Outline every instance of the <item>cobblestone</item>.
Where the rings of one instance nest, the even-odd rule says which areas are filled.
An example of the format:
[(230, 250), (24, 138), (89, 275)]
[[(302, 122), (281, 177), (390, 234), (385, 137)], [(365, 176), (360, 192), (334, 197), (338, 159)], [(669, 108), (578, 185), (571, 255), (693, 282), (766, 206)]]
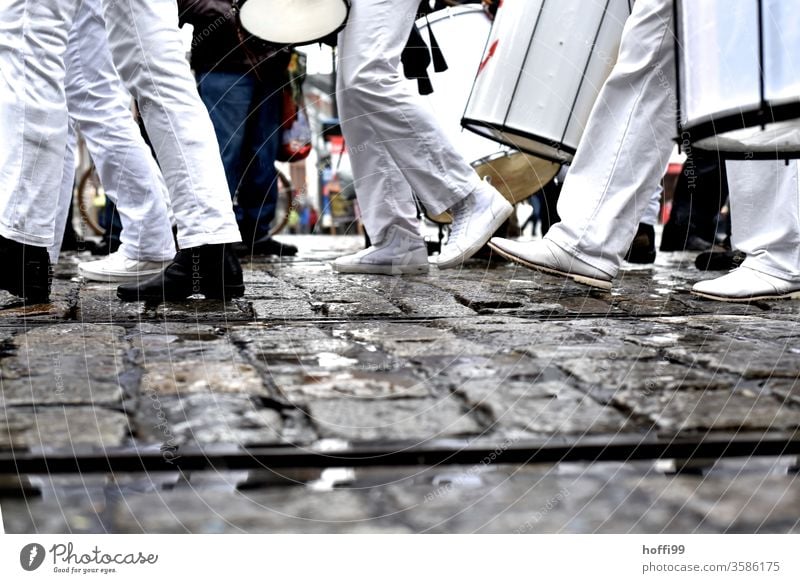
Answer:
[(316, 237), (300, 238), (301, 255), (290, 261), (245, 261), (246, 297), (229, 303), (198, 299), (155, 306), (117, 301), (114, 286), (78, 281), (76, 263), (88, 256), (70, 255), (57, 266), (52, 304), (29, 307), (0, 291), (0, 454), (115, 447), (167, 450), (177, 457), (186, 447), (231, 448), (283, 445), (323, 448), (332, 442), (411, 448), (423, 443), (465, 444), (477, 439), (499, 444), (496, 459), (470, 467), (346, 469), (293, 472), (202, 472), (189, 475), (115, 476), (113, 493), (105, 476), (34, 478), (27, 490), (42, 488), (41, 499), (2, 501), (7, 532), (798, 532), (798, 482), (790, 461), (769, 469), (761, 458), (747, 461), (747, 469), (690, 459), (690, 465), (704, 476), (668, 475), (657, 462), (503, 466), (503, 448), (520, 442), (566, 444), (577, 438), (634, 440), (651, 435), (686, 438), (754, 432), (791, 440), (800, 426), (800, 324), (800, 302), (761, 302), (739, 305), (703, 301), (688, 294), (692, 282), (701, 278), (688, 254), (660, 254), (654, 267), (625, 269), (609, 294), (505, 264), (470, 261), (463, 269), (402, 278), (332, 273), (327, 260), (360, 247), (360, 239)]

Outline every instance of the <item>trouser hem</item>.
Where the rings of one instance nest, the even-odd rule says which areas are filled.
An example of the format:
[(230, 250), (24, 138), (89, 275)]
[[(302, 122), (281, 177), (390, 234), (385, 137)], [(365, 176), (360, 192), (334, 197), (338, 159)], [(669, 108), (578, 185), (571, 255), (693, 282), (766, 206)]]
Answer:
[(43, 237), (29, 234), (7, 226), (7, 225), (0, 223), (0, 236), (25, 245), (29, 245), (39, 247), (49, 248), (53, 246), (55, 242), (53, 236), (49, 237)]

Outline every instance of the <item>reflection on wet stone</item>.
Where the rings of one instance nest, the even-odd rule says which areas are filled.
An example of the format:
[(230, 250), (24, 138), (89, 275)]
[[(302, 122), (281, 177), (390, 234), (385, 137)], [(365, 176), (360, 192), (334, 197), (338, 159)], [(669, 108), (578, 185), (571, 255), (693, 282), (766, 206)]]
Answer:
[(155, 306), (117, 301), (114, 285), (72, 281), (81, 255), (69, 255), (56, 269), (53, 304), (27, 307), (0, 291), (0, 450), (52, 448), (137, 446), (178, 456), (188, 446), (233, 448), (271, 446), (323, 447), (343, 440), (378, 447), (412, 446), (441, 437), (452, 443), (477, 440), (498, 447), (494, 458), (470, 467), (319, 469), (296, 480), (268, 470), (270, 477), (224, 473), (94, 476), (45, 480), (40, 499), (2, 501), (8, 532), (753, 532), (797, 532), (798, 485), (794, 459), (772, 469), (708, 463), (702, 476), (667, 476), (660, 462), (504, 466), (502, 453), (510, 446), (657, 435), (690, 439), (706, 433), (764, 432), (772, 438), (791, 438), (799, 428), (800, 302), (764, 302), (741, 306), (698, 300), (687, 291), (700, 275), (688, 254), (660, 254), (654, 267), (624, 270), (610, 295), (504, 264), (466, 263), (461, 270), (431, 270), (430, 275), (399, 278), (333, 274), (327, 262), (364, 246), (361, 238), (312, 236), (303, 240), (308, 249), (292, 260), (245, 260), (246, 298), (228, 304), (197, 299)]

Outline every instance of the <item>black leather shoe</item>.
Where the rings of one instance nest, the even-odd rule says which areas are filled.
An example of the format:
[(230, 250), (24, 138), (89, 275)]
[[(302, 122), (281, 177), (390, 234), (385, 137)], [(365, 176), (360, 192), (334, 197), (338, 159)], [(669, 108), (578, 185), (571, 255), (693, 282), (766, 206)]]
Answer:
[(738, 268), (746, 258), (746, 254), (740, 251), (732, 250), (724, 250), (722, 251), (712, 251), (701, 253), (695, 258), (695, 265), (698, 270), (705, 271), (728, 271)]
[(232, 252), (229, 245), (204, 245), (179, 251), (173, 260), (162, 273), (139, 283), (119, 285), (116, 296), (123, 301), (180, 301), (196, 294), (202, 294), (208, 299), (222, 299), (226, 301), (244, 295), (243, 275), (238, 259)]
[(46, 248), (22, 244), (0, 236), (0, 265), (2, 265), (2, 274), (0, 274), (0, 288), (24, 299), (29, 303), (44, 303), (49, 301), (52, 282), (52, 270), (48, 253)]
[(284, 244), (276, 240), (269, 236), (266, 236), (256, 240), (250, 246), (246, 243), (240, 243), (235, 246), (236, 253), (240, 256), (275, 256), (282, 257), (295, 256), (298, 251), (297, 247), (288, 244)]
[(630, 263), (643, 264), (651, 264), (655, 262), (656, 255), (655, 246), (655, 234), (653, 226), (640, 223), (635, 237), (624, 259)]

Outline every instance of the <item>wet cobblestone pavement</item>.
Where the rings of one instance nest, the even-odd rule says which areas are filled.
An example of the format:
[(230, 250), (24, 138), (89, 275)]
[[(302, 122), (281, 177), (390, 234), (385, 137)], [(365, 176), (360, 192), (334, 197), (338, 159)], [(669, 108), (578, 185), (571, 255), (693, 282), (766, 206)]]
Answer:
[(800, 302), (758, 302), (748, 305), (707, 302), (689, 295), (690, 284), (706, 275), (694, 269), (692, 254), (660, 254), (655, 267), (625, 269), (610, 295), (501, 263), (470, 262), (461, 269), (403, 278), (333, 274), (327, 261), (360, 245), (357, 238), (306, 237), (295, 240), (301, 256), (283, 261), (254, 260), (245, 264), (247, 295), (231, 303), (199, 300), (150, 306), (118, 302), (113, 285), (82, 282), (75, 277), (80, 256), (68, 256), (57, 268), (52, 305), (24, 307), (0, 291), (0, 456), (49, 452), (160, 451), (177, 459), (187, 447), (217, 451), (283, 446), (304, 450), (364, 443), (409, 450), (435, 440), (492, 444), (494, 456), (474, 465), (230, 471), (221, 465), (213, 471), (115, 474), (0, 476), (0, 503), (8, 532), (800, 532), (800, 484), (793, 456), (679, 460), (514, 465), (503, 461), (505, 450), (530, 444), (567, 443), (582, 439), (701, 439), (705, 436), (761, 436), (792, 441), (800, 425)]

